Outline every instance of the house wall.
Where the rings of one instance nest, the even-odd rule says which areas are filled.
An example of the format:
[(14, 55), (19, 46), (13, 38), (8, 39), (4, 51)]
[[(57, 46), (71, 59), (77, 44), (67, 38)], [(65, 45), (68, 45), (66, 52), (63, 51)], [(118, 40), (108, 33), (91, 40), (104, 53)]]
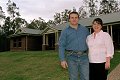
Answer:
[(28, 39), (27, 43), (28, 41), (27, 46), (28, 46), (27, 50), (42, 50), (42, 36), (30, 36), (29, 35)]
[[(15, 37), (11, 38), (10, 43), (10, 51), (24, 51), (37, 50), (42, 50), (42, 36), (18, 36), (20, 37)], [(14, 41), (14, 39), (19, 39), (17, 38), (21, 38), (21, 47), (13, 47)]]
[[(11, 38), (10, 43), (10, 51), (25, 51), (25, 36), (18, 36), (20, 37), (15, 37)], [(17, 38), (21, 38), (21, 47), (16, 47), (12, 46), (14, 45), (14, 39), (19, 39)]]

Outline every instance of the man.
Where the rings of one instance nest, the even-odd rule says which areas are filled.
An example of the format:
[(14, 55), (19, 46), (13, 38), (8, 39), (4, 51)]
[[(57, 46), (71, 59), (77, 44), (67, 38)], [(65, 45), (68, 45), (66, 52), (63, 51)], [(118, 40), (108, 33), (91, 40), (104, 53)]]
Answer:
[[(87, 50), (88, 48), (86, 42), (86, 38), (89, 34), (89, 32), (87, 28), (79, 24), (78, 25), (79, 19), (79, 14), (76, 12), (71, 12), (69, 15), (69, 23), (70, 23), (68, 27), (66, 27), (66, 29), (62, 31), (60, 36), (59, 43), (59, 55), (61, 63), (61, 66), (65, 69), (67, 69), (68, 66), (68, 69), (70, 80), (85, 80), (89, 80), (89, 63), (87, 54)], [(80, 76), (80, 79), (79, 78)]]

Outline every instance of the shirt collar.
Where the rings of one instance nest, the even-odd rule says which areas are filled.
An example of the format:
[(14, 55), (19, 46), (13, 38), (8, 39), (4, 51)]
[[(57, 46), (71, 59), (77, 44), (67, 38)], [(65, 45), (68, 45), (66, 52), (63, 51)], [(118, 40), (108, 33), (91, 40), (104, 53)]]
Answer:
[[(103, 30), (99, 31), (101, 32), (96, 33), (96, 36), (99, 36), (102, 32), (103, 34)], [(94, 36), (95, 32), (94, 33), (93, 31), (92, 36)]]
[[(68, 28), (73, 29), (75, 28), (72, 28), (69, 24)], [(80, 24), (78, 24), (78, 28), (76, 29), (80, 28)]]

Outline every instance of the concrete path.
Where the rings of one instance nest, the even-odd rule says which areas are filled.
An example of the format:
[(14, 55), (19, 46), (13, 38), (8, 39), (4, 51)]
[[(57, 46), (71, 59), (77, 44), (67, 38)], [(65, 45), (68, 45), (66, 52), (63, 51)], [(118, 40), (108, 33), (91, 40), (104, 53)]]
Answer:
[(109, 73), (108, 78), (107, 80), (120, 80), (120, 63), (113, 71)]

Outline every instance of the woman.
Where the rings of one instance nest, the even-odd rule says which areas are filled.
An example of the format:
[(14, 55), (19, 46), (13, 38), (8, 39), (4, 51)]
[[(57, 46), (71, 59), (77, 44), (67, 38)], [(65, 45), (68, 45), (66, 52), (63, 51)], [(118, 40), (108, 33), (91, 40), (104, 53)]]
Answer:
[(110, 36), (107, 32), (103, 32), (102, 28), (103, 24), (102, 20), (99, 18), (97, 18), (93, 20), (92, 27), (94, 31), (92, 34), (87, 37), (87, 43), (89, 48), (89, 52), (88, 57), (89, 55), (90, 72), (90, 80), (107, 80), (107, 74), (108, 70), (110, 67), (110, 60), (113, 56), (114, 52), (114, 49), (112, 40)]

